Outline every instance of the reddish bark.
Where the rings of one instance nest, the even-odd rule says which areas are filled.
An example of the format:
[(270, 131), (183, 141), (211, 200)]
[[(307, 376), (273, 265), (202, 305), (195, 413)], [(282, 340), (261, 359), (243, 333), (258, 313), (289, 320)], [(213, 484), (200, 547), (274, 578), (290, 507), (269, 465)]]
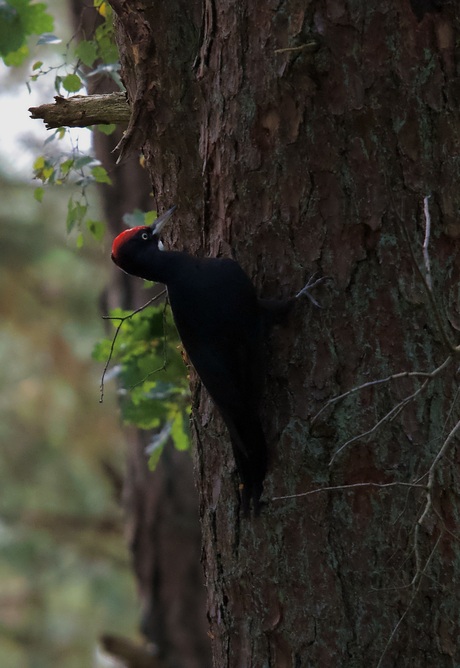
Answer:
[[(440, 376), (418, 400), (369, 439), (351, 444), (329, 465), (332, 456), (346, 440), (369, 429), (416, 385), (406, 378), (380, 388), (370, 388), (335, 405), (312, 429), (310, 419), (328, 398), (361, 383), (403, 370), (432, 370), (447, 356), (401, 229), (405, 221), (420, 262), (423, 233), (423, 197), (429, 194), (433, 229), (430, 250), (442, 317), (458, 328), (453, 287), (458, 282), (459, 134), (456, 36), (460, 28), (460, 14), (456, 4), (389, 0), (377, 4), (324, 0), (254, 3), (215, 2), (131, 3), (113, 0), (124, 78), (135, 115), (124, 154), (142, 147), (161, 209), (178, 204), (177, 222), (167, 242), (203, 254), (236, 256), (265, 297), (292, 295), (315, 270), (334, 279), (322, 312), (300, 303), (287, 328), (273, 334), (263, 414), (272, 459), (265, 489), (267, 505), (259, 520), (241, 521), (237, 499), (237, 478), (225, 431), (205, 392), (194, 382), (194, 428), (210, 624), (215, 666), (447, 666), (460, 661), (459, 634), (458, 547), (454, 534), (458, 515), (456, 449), (452, 446), (436, 470), (432, 493), (433, 505), (419, 526), (427, 491), (418, 487), (371, 487), (315, 493), (303, 498), (276, 501), (271, 497), (357, 483), (413, 482), (428, 470), (459, 410), (450, 411), (456, 383), (451, 369)], [(303, 46), (314, 39), (319, 46), (315, 53)]]

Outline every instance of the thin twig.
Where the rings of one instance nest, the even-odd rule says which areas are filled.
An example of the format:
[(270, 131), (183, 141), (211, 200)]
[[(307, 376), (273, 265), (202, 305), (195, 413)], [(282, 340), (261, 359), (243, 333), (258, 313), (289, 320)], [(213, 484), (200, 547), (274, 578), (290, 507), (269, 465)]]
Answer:
[(417, 586), (406, 608), (393, 629), (387, 641), (378, 661), (376, 668), (381, 668), (386, 653), (396, 635), (398, 630), (408, 613), (420, 589), (422, 581), (422, 577), (426, 572), (431, 561), (437, 549), (443, 535), (443, 533), (441, 532), (430, 554), (425, 563), (423, 570), (421, 571)]
[(406, 371), (393, 374), (385, 378), (369, 381), (353, 388), (327, 401), (325, 405), (312, 417), (310, 424), (312, 425), (318, 418), (328, 407), (353, 394), (369, 387), (387, 383), (393, 380), (412, 377), (427, 378), (431, 377), (432, 372), (419, 372), (417, 371), (411, 372)]
[(329, 466), (332, 466), (336, 458), (346, 447), (352, 443), (367, 437), (374, 433), (386, 422), (395, 418), (407, 404), (418, 396), (428, 383), (427, 379), (413, 394), (406, 397), (381, 418), (372, 428), (353, 437), (345, 442), (334, 454), (329, 462)]
[(431, 270), (429, 252), (429, 246), (431, 231), (431, 218), (429, 208), (429, 202), (430, 196), (426, 196), (423, 201), (424, 201), (425, 230), (425, 237), (423, 245), (423, 254), (425, 265), (426, 276), (426, 280), (429, 290), (432, 291), (432, 285)]
[(435, 480), (435, 470), (437, 465), (440, 460), (446, 453), (451, 443), (460, 429), (460, 419), (453, 428), (445, 440), (433, 461), (428, 472), (427, 491), (427, 501), (424, 509), (418, 521), (417, 525), (422, 526), (424, 521), (428, 514), (432, 505), (432, 492)]
[(407, 404), (411, 402), (424, 390), (428, 383), (432, 380), (452, 361), (453, 357), (449, 356), (440, 366), (425, 376), (426, 378), (425, 382), (414, 392), (406, 397), (395, 406), (370, 429), (346, 441), (334, 454), (329, 462), (329, 466), (331, 466), (336, 458), (347, 446), (356, 441), (364, 438), (370, 435), (379, 429), (381, 425), (390, 420), (392, 420), (404, 409)]
[(105, 377), (112, 358), (116, 341), (119, 333), (124, 322), (143, 310), (166, 294), (167, 290), (166, 289), (153, 297), (146, 303), (129, 314), (125, 316), (102, 316), (104, 320), (120, 320), (113, 337), (108, 357), (101, 376), (100, 389), (100, 394), (99, 403), (103, 403), (104, 397), (104, 389)]
[(420, 268), (415, 256), (406, 224), (402, 217), (398, 214), (401, 224), (402, 231), (407, 242), (412, 261), (423, 286), (434, 315), (440, 336), (441, 336), (444, 346), (450, 353), (458, 354), (459, 353), (447, 334), (439, 310), (435, 301), (432, 289), (430, 287), (424, 274)]
[[(416, 573), (414, 577), (414, 582), (420, 569), (421, 559), (419, 548), (419, 542), (420, 532), (430, 512), (433, 512), (444, 525), (442, 518), (436, 509), (433, 504), (433, 497), (432, 495), (435, 482), (435, 473), (437, 465), (442, 458), (446, 453), (450, 445), (460, 429), (460, 421), (458, 421), (446, 438), (443, 443), (427, 472), (422, 477), (428, 476), (426, 488), (426, 502), (424, 508), (417, 521), (414, 532), (414, 548), (416, 564)], [(446, 527), (443, 528), (453, 535)]]
[(376, 488), (380, 489), (394, 487), (405, 487), (426, 489), (426, 485), (394, 481), (396, 482), (385, 483), (363, 482), (345, 485), (322, 487), (305, 492), (297, 494), (272, 497), (272, 501), (304, 497), (322, 492), (343, 491), (353, 491), (360, 488)]
[(316, 50), (319, 46), (317, 41), (311, 41), (295, 47), (290, 47), (275, 49), (274, 52), (276, 54), (291, 52), (295, 52), (305, 50)]
[(455, 405), (460, 395), (460, 388), (457, 388), (453, 399), (447, 416), (443, 427), (443, 433), (449, 422), (454, 410)]

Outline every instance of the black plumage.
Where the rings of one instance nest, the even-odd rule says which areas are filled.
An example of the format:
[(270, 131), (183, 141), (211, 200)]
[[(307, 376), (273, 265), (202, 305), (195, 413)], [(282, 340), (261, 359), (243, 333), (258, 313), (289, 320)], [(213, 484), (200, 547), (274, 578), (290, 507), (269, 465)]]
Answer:
[(229, 431), (235, 460), (242, 484), (242, 503), (244, 511), (248, 512), (251, 499), (257, 514), (267, 467), (267, 447), (258, 411), (263, 381), (263, 336), (267, 323), (276, 321), (290, 309), (294, 299), (283, 302), (274, 302), (258, 299), (253, 284), (238, 263), (230, 259), (218, 258), (197, 258), (183, 252), (162, 250), (159, 233), (173, 211), (174, 207), (161, 216), (152, 227), (137, 227), (124, 231), (113, 242), (112, 259), (125, 272), (151, 281), (160, 282), (167, 286), (170, 303), (176, 325), (184, 347), (200, 378), (220, 412)]

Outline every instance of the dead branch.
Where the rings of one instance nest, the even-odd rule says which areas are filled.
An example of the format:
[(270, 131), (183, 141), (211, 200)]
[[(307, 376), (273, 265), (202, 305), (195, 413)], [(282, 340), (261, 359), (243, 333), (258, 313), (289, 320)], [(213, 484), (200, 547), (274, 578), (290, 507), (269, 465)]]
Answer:
[(417, 378), (430, 378), (433, 372), (412, 371), (414, 372), (405, 371), (390, 375), (384, 378), (366, 382), (328, 400), (326, 403), (313, 417), (310, 424), (313, 425), (314, 423), (319, 417), (328, 407), (353, 394), (367, 388), (388, 383), (393, 380), (412, 377)]
[(310, 52), (314, 52), (318, 50), (319, 46), (319, 42), (316, 40), (312, 40), (306, 43), (305, 43), (298, 46), (281, 48), (275, 49), (274, 52), (275, 54), (279, 54), (291, 52), (299, 52), (305, 50)]
[(322, 492), (334, 492), (336, 491), (351, 492), (364, 488), (374, 488), (381, 489), (397, 487), (402, 487), (427, 489), (427, 486), (416, 483), (411, 483), (395, 481), (387, 483), (363, 482), (360, 482), (347, 485), (343, 485), (320, 487), (309, 491), (296, 494), (272, 497), (272, 501), (290, 499), (308, 496)]
[(333, 455), (329, 463), (330, 467), (336, 458), (346, 447), (352, 443), (367, 437), (374, 433), (385, 423), (392, 420), (411, 402), (420, 394), (421, 394), (431, 380), (435, 378), (450, 364), (454, 357), (450, 356), (444, 360), (442, 364), (431, 372), (432, 373), (423, 374), (426, 379), (420, 387), (411, 394), (408, 395), (397, 404), (387, 413), (370, 429), (351, 438), (342, 445)]
[(54, 96), (55, 103), (28, 108), (32, 119), (42, 119), (48, 129), (63, 127), (85, 127), (103, 124), (127, 124), (132, 116), (125, 92), (115, 92), (109, 94), (84, 96), (78, 95), (67, 98), (60, 96)]

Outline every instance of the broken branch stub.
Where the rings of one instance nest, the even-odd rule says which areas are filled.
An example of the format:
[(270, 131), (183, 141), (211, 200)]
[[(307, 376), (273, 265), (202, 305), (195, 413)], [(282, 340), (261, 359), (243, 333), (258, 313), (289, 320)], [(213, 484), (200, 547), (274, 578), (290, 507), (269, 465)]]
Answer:
[(48, 129), (63, 127), (85, 127), (104, 124), (126, 124), (130, 121), (131, 110), (124, 92), (115, 92), (110, 94), (82, 96), (78, 95), (67, 98), (56, 95), (54, 103), (29, 108), (32, 119), (42, 119)]

